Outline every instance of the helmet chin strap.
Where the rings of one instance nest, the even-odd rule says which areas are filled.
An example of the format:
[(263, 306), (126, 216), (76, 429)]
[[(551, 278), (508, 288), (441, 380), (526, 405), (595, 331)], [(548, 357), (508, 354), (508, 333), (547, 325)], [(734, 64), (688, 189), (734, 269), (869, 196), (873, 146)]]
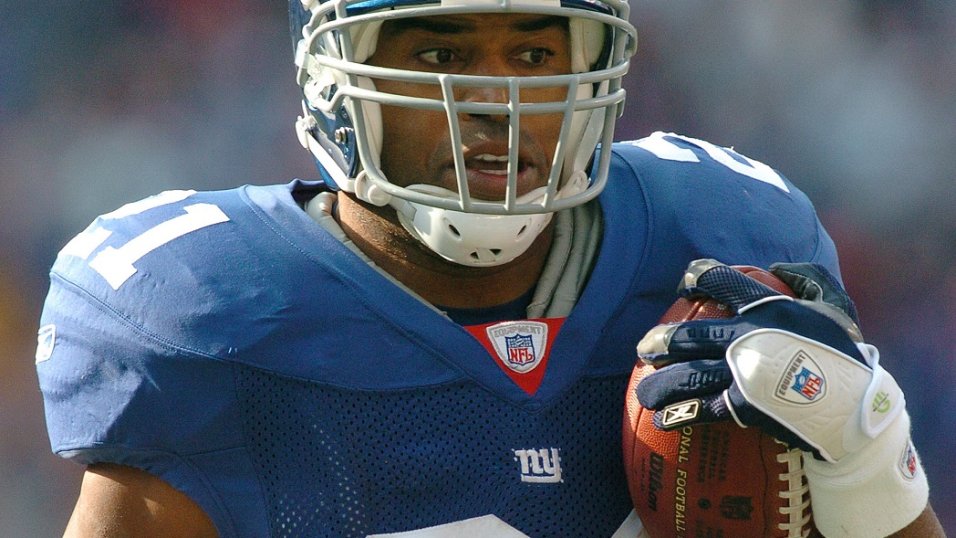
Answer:
[[(461, 265), (473, 267), (491, 267), (505, 264), (514, 260), (526, 251), (551, 221), (554, 213), (545, 213), (510, 215), (489, 215), (468, 213), (420, 204), (394, 197), (386, 203), (396, 210), (400, 223), (410, 234), (444, 259)], [(567, 184), (558, 192), (558, 197), (573, 195), (583, 191), (587, 187), (588, 177), (582, 170), (571, 175)], [(459, 195), (451, 191), (431, 185), (410, 185), (408, 189), (435, 194), (442, 194), (453, 199)], [(518, 198), (518, 203), (536, 203), (543, 199), (547, 187), (540, 187)]]

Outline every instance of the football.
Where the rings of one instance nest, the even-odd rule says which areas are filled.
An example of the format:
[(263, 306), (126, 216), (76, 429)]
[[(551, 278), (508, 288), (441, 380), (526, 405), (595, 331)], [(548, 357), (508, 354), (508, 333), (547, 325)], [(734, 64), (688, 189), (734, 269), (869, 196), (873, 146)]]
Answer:
[[(635, 509), (651, 538), (696, 537), (720, 538), (751, 537), (805, 537), (817, 535), (812, 523), (809, 494), (799, 449), (793, 450), (755, 428), (742, 428), (733, 422), (686, 426), (681, 429), (667, 432), (659, 430), (653, 424), (653, 410), (644, 410), (637, 399), (635, 390), (642, 378), (653, 371), (653, 367), (637, 362), (628, 385), (623, 433), (623, 447), (628, 486)], [(668, 323), (697, 319), (730, 317), (730, 309), (712, 299), (691, 300), (681, 297), (666, 312), (659, 322)], [(782, 293), (794, 295), (787, 285), (770, 272), (753, 267), (739, 265), (736, 269)]]

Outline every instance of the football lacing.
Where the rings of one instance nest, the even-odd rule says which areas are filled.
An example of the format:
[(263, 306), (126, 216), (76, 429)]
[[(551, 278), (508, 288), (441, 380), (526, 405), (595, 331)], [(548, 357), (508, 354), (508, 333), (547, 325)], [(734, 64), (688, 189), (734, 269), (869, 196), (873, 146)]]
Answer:
[(810, 535), (811, 529), (809, 525), (811, 518), (809, 488), (805, 476), (801, 451), (797, 449), (791, 449), (778, 454), (776, 458), (778, 462), (787, 465), (787, 472), (778, 475), (778, 479), (784, 482), (778, 495), (787, 501), (787, 505), (779, 509), (780, 513), (789, 520), (778, 524), (778, 528), (787, 532), (787, 538), (806, 538)]

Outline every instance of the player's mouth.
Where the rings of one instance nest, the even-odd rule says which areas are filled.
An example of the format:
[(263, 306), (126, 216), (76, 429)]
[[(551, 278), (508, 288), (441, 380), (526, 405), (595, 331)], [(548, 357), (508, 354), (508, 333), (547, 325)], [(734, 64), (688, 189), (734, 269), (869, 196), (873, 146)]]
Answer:
[[(507, 185), (509, 159), (507, 154), (484, 152), (467, 157), (465, 163), (471, 196), (477, 198), (488, 200), (499, 200), (504, 199)], [(534, 188), (538, 177), (537, 168), (525, 160), (519, 158), (517, 163), (516, 176), (517, 196), (523, 194)]]
[[(496, 176), (507, 177), (509, 160), (508, 155), (495, 155), (484, 153), (469, 159), (466, 163), (466, 167), (469, 171)], [(519, 161), (518, 170), (519, 174), (523, 169), (528, 167)]]

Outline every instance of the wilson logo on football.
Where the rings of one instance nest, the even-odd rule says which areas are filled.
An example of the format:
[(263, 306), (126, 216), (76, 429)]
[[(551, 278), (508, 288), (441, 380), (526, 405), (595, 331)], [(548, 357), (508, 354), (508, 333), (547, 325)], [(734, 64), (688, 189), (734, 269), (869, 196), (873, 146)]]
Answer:
[(814, 361), (810, 355), (801, 349), (794, 356), (790, 361), (779, 382), (775, 393), (776, 397), (790, 403), (797, 404), (808, 404), (818, 402), (826, 393), (827, 385), (821, 369)]

